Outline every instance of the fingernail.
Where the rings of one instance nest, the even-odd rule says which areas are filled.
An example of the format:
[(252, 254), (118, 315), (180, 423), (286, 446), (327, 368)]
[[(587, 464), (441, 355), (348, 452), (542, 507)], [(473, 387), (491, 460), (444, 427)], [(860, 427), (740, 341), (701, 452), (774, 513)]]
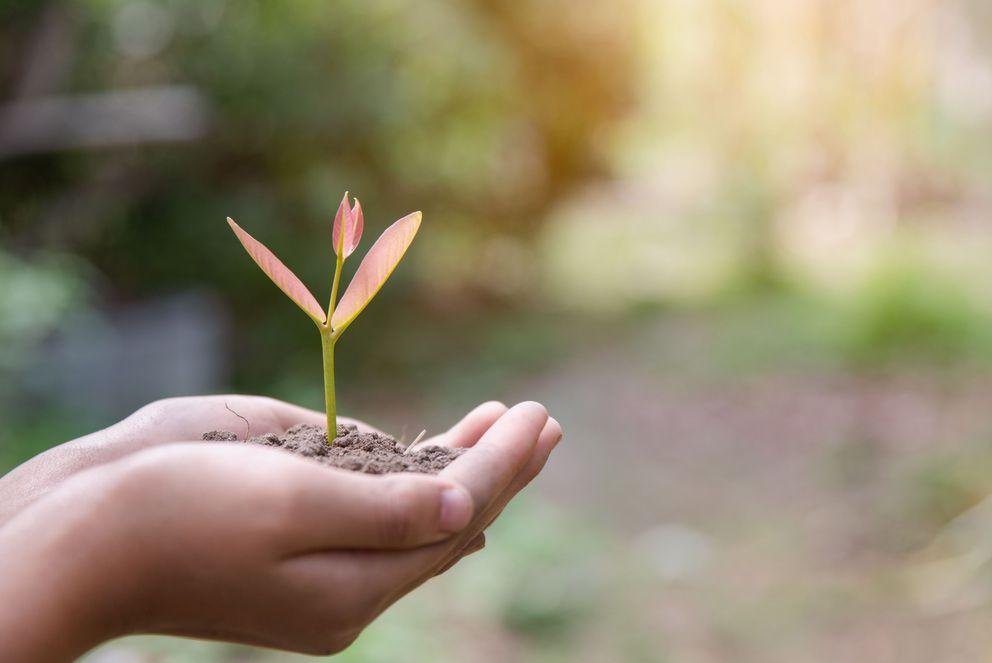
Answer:
[(471, 497), (463, 488), (451, 487), (443, 490), (441, 494), (440, 527), (441, 531), (452, 533), (460, 531), (467, 526), (472, 517), (474, 508)]

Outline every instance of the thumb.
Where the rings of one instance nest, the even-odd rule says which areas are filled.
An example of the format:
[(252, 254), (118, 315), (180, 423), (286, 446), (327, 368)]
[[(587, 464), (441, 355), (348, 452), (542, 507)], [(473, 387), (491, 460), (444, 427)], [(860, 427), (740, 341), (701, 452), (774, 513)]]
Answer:
[(475, 509), (470, 493), (455, 481), (417, 474), (400, 474), (373, 476), (315, 467), (320, 476), (300, 487), (300, 493), (294, 501), (296, 505), (291, 515), (310, 549), (343, 548), (388, 549), (410, 548), (440, 541), (465, 528), (473, 518)]

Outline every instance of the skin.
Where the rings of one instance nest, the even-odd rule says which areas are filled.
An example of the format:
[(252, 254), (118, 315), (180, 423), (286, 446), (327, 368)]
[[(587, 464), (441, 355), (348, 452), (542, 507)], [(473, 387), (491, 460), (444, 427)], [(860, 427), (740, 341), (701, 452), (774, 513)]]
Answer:
[(338, 653), (393, 602), (484, 545), (484, 530), (512, 498), (537, 475), (562, 435), (560, 425), (536, 402), (510, 408), (494, 402), (482, 404), (445, 433), (423, 443), (473, 448), (436, 477), (415, 475), (367, 476), (321, 466), (278, 450), (236, 444), (195, 442), (201, 432), (219, 427), (243, 432), (244, 423), (224, 408), (226, 404), (250, 421), (253, 433), (278, 432), (299, 421), (319, 423), (325, 415), (260, 397), (227, 396), (174, 399), (154, 403), (114, 426), (43, 453), (0, 479), (0, 630), (0, 661), (69, 661), (105, 640), (131, 633), (160, 633), (227, 640), (314, 654)]

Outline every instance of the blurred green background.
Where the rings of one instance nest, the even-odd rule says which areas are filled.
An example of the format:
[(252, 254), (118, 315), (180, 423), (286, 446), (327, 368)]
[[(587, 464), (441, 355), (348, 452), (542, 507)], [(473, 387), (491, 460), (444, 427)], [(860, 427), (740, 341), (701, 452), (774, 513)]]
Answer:
[[(233, 215), (325, 297), (331, 261), (329, 222), (345, 188), (361, 197), (368, 239), (408, 210), (423, 209), (425, 223), (408, 259), (338, 348), (341, 409), (401, 435), (440, 430), (481, 399), (540, 400), (565, 424), (566, 441), (543, 476), (492, 530), (487, 549), (400, 603), (339, 658), (343, 661), (984, 661), (992, 654), (992, 267), (992, 7), (978, 0), (516, 0), (381, 0), (273, 3), (256, 0), (4, 0), (0, 13), (0, 469), (119, 418), (145, 402), (168, 395), (239, 390), (320, 406), (319, 341), (310, 324), (252, 265), (223, 222)], [(92, 661), (268, 661), (289, 657), (244, 647), (139, 637), (112, 643), (90, 656)]]

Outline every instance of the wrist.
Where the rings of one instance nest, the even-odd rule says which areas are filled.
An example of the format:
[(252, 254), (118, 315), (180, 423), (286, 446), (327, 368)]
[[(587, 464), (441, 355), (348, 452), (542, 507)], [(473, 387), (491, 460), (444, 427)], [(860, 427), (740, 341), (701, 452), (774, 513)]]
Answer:
[(0, 526), (14, 518), (18, 513), (56, 489), (74, 475), (84, 470), (113, 461), (121, 455), (115, 448), (121, 445), (103, 430), (82, 438), (56, 446), (33, 458), (12, 470), (0, 479)]
[(0, 527), (0, 559), (4, 560), (0, 573), (0, 643), (0, 660), (21, 661), (71, 660), (102, 642), (125, 633), (128, 629), (121, 617), (128, 614), (126, 606), (131, 564), (123, 558), (121, 546), (111, 544), (115, 537), (109, 531), (117, 520), (112, 490), (107, 490), (109, 476), (101, 470), (92, 470), (80, 474)]

